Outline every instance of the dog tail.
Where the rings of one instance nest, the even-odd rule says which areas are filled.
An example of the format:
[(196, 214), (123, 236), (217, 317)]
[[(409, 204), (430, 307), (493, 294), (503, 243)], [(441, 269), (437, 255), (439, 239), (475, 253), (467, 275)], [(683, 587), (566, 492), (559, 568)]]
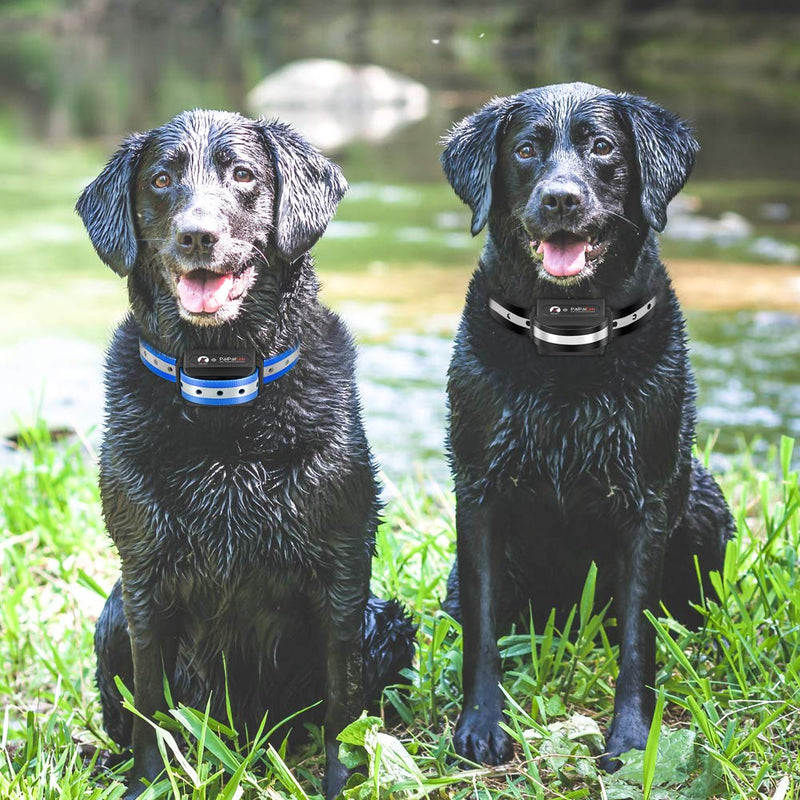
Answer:
[(401, 670), (411, 667), (415, 650), (415, 639), (417, 626), (412, 623), (411, 616), (400, 602), (394, 599), (386, 600), (371, 595), (368, 600), (364, 618), (364, 638), (363, 661), (364, 695), (369, 704), (378, 700), (384, 688), (393, 684), (407, 682), (400, 674)]

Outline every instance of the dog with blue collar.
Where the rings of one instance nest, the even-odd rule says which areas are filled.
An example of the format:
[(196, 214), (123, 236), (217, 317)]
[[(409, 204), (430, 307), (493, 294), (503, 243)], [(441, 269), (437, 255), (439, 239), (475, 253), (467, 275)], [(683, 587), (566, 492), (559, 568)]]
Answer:
[[(106, 421), (100, 461), (100, 484), (105, 522), (121, 557), (122, 573), (97, 622), (95, 646), (104, 725), (111, 738), (134, 755), (125, 798), (137, 798), (165, 769), (152, 720), (167, 709), (164, 676), (174, 700), (232, 721), (243, 738), (255, 735), (266, 713), (277, 737), (302, 738), (305, 721), (325, 725), (326, 797), (336, 797), (351, 771), (339, 760), (337, 734), (411, 664), (415, 631), (401, 605), (370, 595), (369, 582), (380, 505), (376, 470), (364, 431), (354, 373), (355, 347), (341, 319), (321, 304), (310, 249), (322, 235), (347, 187), (340, 170), (287, 125), (221, 112), (193, 110), (148, 133), (130, 136), (80, 197), (77, 208), (100, 259), (127, 280), (131, 311), (115, 332), (106, 361)], [(138, 716), (124, 709), (118, 678), (132, 691)]]
[(276, 380), (288, 372), (298, 361), (300, 350), (299, 344), (278, 355), (264, 359), (257, 365), (252, 353), (237, 351), (189, 351), (179, 366), (178, 359), (160, 352), (140, 338), (139, 352), (142, 363), (154, 374), (176, 385), (183, 400), (192, 405), (209, 406), (224, 406), (241, 405), (252, 402), (257, 396), (262, 386)]

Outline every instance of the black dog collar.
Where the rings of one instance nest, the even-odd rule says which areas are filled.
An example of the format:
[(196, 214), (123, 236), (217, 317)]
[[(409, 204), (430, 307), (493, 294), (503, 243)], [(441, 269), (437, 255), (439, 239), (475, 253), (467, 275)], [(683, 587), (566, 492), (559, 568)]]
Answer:
[(299, 343), (294, 347), (257, 365), (254, 353), (242, 351), (192, 351), (187, 353), (179, 365), (177, 359), (167, 355), (140, 339), (139, 352), (141, 360), (150, 371), (169, 382), (176, 383), (184, 400), (194, 405), (211, 406), (228, 406), (249, 403), (257, 397), (261, 385), (274, 381), (286, 373), (296, 364), (299, 357)]
[(489, 312), (494, 319), (515, 332), (531, 335), (540, 355), (602, 355), (612, 334), (621, 335), (631, 332), (644, 320), (657, 303), (654, 295), (648, 301), (625, 308), (616, 316), (607, 313), (604, 299), (590, 299), (586, 300), (538, 299), (533, 320), (525, 315), (525, 309), (501, 303), (493, 298), (489, 299)]

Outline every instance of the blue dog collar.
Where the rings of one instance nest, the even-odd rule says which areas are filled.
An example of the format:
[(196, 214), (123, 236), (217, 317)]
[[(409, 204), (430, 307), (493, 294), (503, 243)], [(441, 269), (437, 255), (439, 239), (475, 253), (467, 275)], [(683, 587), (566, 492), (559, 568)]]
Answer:
[(533, 317), (526, 316), (525, 309), (501, 303), (493, 298), (489, 299), (489, 312), (494, 319), (516, 333), (531, 335), (540, 355), (599, 355), (605, 353), (605, 348), (612, 335), (623, 335), (632, 331), (645, 320), (656, 304), (656, 295), (649, 299), (622, 310), (616, 316), (607, 313), (604, 301), (600, 299), (574, 300), (538, 300)]
[(179, 365), (177, 359), (163, 353), (140, 338), (139, 343), (139, 352), (142, 363), (154, 374), (172, 383), (178, 384), (182, 398), (191, 404), (205, 406), (223, 406), (242, 405), (256, 399), (261, 385), (275, 381), (291, 369), (298, 361), (300, 344), (274, 357), (266, 359), (247, 376), (228, 379), (202, 379), (187, 375)]

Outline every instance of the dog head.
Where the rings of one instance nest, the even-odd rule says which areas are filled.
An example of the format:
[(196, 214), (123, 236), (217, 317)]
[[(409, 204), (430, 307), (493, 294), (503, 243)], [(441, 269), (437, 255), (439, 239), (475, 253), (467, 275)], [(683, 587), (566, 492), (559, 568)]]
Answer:
[(80, 195), (76, 208), (101, 259), (123, 277), (138, 269), (154, 270), (153, 280), (165, 289), (177, 305), (181, 318), (197, 325), (219, 325), (236, 317), (244, 300), (273, 260), (291, 263), (312, 247), (323, 233), (347, 187), (340, 169), (284, 123), (249, 120), (235, 113), (199, 110), (180, 114), (164, 126), (126, 139), (98, 177)]
[(456, 125), (446, 138), (442, 161), (446, 176), (460, 198), (472, 209), (472, 232), (474, 236), (488, 223), (494, 236), (512, 235), (543, 279), (558, 283), (574, 283), (591, 277), (604, 262), (620, 255), (634, 240), (639, 247), (649, 226), (661, 232), (666, 224), (666, 206), (682, 187), (690, 174), (698, 147), (687, 126), (671, 113), (639, 96), (617, 94), (585, 83), (549, 86), (494, 100)]

